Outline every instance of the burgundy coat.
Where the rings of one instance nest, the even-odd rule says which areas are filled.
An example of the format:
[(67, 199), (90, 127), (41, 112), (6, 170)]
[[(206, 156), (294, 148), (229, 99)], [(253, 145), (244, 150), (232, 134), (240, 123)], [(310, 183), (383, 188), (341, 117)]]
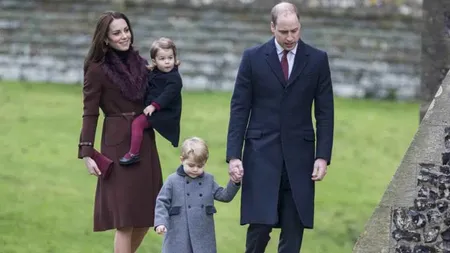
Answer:
[[(130, 146), (131, 124), (132, 120), (142, 112), (144, 102), (133, 102), (125, 98), (122, 94), (120, 88), (109, 80), (105, 74), (100, 63), (91, 63), (85, 75), (83, 91), (83, 119), (80, 142), (94, 142), (100, 108), (105, 115), (101, 140), (101, 153), (113, 160), (113, 166), (111, 174), (108, 179), (98, 179), (95, 198), (94, 215), (94, 231), (102, 231), (110, 229), (125, 227), (153, 227), (155, 202), (159, 191), (162, 186), (162, 172), (155, 142), (155, 135), (152, 129), (145, 132), (141, 148), (141, 161), (131, 166), (122, 167), (117, 160), (128, 151)], [(78, 157), (92, 156), (93, 152), (92, 146), (79, 146)]]

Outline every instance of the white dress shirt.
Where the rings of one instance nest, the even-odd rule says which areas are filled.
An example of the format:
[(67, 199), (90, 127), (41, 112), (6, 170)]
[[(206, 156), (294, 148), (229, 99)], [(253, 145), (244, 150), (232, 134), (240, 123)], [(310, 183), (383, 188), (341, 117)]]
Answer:
[[(289, 69), (288, 74), (288, 78), (290, 77), (294, 63), (295, 56), (297, 49), (298, 43), (296, 43), (295, 47), (291, 50), (288, 52), (287, 57), (288, 65)], [(281, 63), (281, 61), (283, 54), (284, 49), (279, 44), (275, 38), (275, 44), (279, 60)]]

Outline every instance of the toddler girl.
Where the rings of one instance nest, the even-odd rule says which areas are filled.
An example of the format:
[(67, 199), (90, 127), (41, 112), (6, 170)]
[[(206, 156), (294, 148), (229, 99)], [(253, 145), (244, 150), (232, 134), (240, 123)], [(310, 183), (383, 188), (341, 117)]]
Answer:
[(178, 69), (179, 62), (176, 57), (176, 47), (172, 40), (163, 37), (153, 42), (150, 53), (152, 63), (149, 67), (148, 85), (145, 98), (145, 108), (142, 114), (133, 120), (131, 128), (131, 143), (129, 151), (123, 157), (118, 160), (121, 165), (129, 165), (139, 161), (139, 151), (143, 136), (144, 130), (151, 127), (157, 131), (175, 147), (178, 147), (180, 131), (180, 123), (182, 104), (181, 90), (182, 88), (182, 80), (179, 74)]

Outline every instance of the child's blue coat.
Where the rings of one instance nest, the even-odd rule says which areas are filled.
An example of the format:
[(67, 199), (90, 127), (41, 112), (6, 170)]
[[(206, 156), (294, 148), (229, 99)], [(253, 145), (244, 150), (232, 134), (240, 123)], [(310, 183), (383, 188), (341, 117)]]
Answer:
[(155, 210), (155, 228), (160, 225), (166, 226), (167, 232), (164, 238), (162, 253), (174, 253), (178, 252), (189, 253), (217, 253), (216, 247), (215, 230), (213, 215), (217, 212), (214, 204), (214, 200), (225, 202), (230, 202), (239, 190), (240, 185), (229, 181), (226, 188), (221, 187), (215, 182), (214, 177), (210, 174), (206, 173), (196, 178), (191, 178), (185, 174), (182, 165), (177, 170), (177, 172), (170, 175), (165, 182), (157, 198)]

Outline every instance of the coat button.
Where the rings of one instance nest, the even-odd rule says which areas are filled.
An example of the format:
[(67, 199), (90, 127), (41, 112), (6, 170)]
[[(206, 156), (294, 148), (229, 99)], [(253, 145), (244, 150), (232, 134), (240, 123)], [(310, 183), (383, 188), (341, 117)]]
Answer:
[(189, 184), (189, 181), (186, 181), (187, 184)]
[(202, 185), (201, 181), (200, 183), (199, 181), (199, 185)]
[(188, 207), (189, 208), (191, 208), (190, 204)]
[(203, 196), (200, 192), (199, 196), (202, 197)]
[(187, 196), (190, 196), (190, 193), (187, 193)]
[(201, 207), (202, 208), (205, 206), (202, 204)]

